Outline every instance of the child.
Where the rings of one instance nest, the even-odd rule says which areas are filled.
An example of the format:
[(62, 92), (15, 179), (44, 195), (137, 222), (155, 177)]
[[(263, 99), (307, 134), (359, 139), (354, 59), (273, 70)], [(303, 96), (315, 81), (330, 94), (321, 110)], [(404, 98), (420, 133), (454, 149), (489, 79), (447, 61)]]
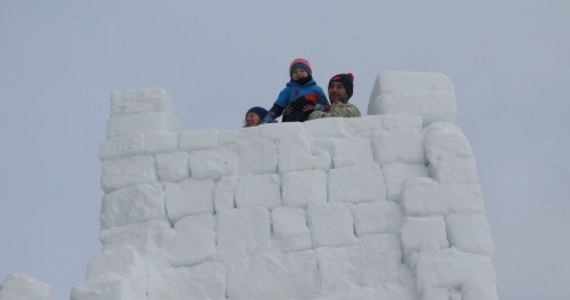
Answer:
[(313, 110), (326, 111), (330, 108), (330, 104), (323, 91), (312, 78), (312, 71), (309, 62), (301, 57), (292, 61), (289, 70), (291, 80), (287, 83), (285, 88), (281, 91), (273, 106), (262, 121), (262, 123), (268, 123), (275, 122), (275, 118), (279, 117), (284, 112), (283, 122), (296, 121), (304, 121), (308, 119), (308, 114), (312, 111), (303, 111), (307, 104), (313, 106)]
[(260, 124), (262, 119), (266, 116), (267, 112), (267, 110), (261, 107), (256, 106), (249, 109), (246, 113), (244, 123), (244, 127), (249, 127), (256, 126)]

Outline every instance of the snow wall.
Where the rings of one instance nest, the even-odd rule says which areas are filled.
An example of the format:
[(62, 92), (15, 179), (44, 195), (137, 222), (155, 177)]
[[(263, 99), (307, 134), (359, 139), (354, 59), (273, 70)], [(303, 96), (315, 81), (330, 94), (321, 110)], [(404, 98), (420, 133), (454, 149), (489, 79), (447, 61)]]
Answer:
[(380, 72), (372, 90), (367, 116), (358, 118), (331, 118), (298, 123), (279, 123), (226, 131), (212, 129), (183, 131), (168, 96), (162, 89), (129, 90), (112, 93), (106, 140), (101, 143), (103, 202), (100, 216), (102, 251), (88, 263), (86, 280), (72, 289), (71, 300), (289, 299), (497, 300), (495, 271), (491, 261), (492, 243), (472, 151), (462, 132), (454, 124), (456, 109), (453, 83), (443, 74), (406, 72)]

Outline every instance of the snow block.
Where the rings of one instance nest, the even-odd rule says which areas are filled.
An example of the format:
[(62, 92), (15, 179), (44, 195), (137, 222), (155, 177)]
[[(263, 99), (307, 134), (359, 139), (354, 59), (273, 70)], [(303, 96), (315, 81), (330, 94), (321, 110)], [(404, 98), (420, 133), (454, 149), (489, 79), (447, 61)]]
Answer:
[(316, 137), (325, 137), (350, 136), (346, 123), (347, 119), (343, 118), (322, 118), (308, 121), (303, 123), (305, 128), (308, 133)]
[(368, 109), (368, 115), (387, 114), (401, 114), (418, 115), (422, 116), (425, 125), (429, 124), (435, 121), (447, 121), (454, 122), (456, 115), (456, 103), (453, 84), (449, 78), (443, 74), (435, 73), (413, 72), (392, 71), (390, 72), (380, 72), (375, 82), (370, 98)]
[(307, 223), (306, 213), (304, 209), (295, 207), (277, 207), (271, 211), (273, 241), (285, 252), (286, 252), (310, 249), (312, 246), (311, 238)]
[[(223, 147), (237, 144), (241, 142), (244, 142), (249, 139), (253, 139), (259, 136), (259, 132), (254, 129), (255, 127), (249, 127), (245, 128), (234, 129), (219, 131), (218, 134), (218, 145)], [(250, 131), (246, 129), (253, 129)]]
[(116, 157), (133, 155), (138, 154), (146, 154), (145, 145), (145, 135), (141, 133), (136, 133), (107, 139), (100, 143), (99, 152), (99, 157), (102, 159), (106, 159)]
[(331, 149), (331, 138), (318, 137), (314, 137), (311, 141), (312, 141), (312, 150), (314, 165), (314, 169), (328, 172), (332, 167)]
[(344, 135), (338, 136), (342, 138), (361, 137), (368, 139), (371, 137), (373, 132), (380, 130), (384, 127), (382, 125), (384, 116), (374, 115), (369, 115), (356, 118), (350, 118), (348, 119), (344, 118), (346, 126), (348, 130), (348, 135)]
[(136, 155), (136, 156), (103, 160), (102, 165), (102, 170), (101, 183), (103, 190), (107, 193), (123, 188), (125, 188), (147, 183), (153, 183), (157, 182), (157, 173), (153, 156), (147, 155)]
[(189, 215), (193, 215), (205, 213), (214, 213), (214, 199), (213, 197), (215, 185), (212, 179), (204, 180), (199, 180), (189, 179), (179, 183), (167, 183), (165, 195), (166, 197), (166, 208), (168, 216), (171, 222), (174, 223), (183, 217)]
[(270, 218), (268, 210), (260, 207), (252, 207), (248, 208), (241, 208), (229, 210), (224, 210), (217, 214), (217, 245), (218, 257), (222, 263), (228, 264), (264, 251), (270, 248)]
[(167, 112), (151, 112), (147, 113), (119, 116), (110, 118), (107, 123), (107, 138), (111, 138), (133, 134), (141, 133), (144, 134), (152, 132), (179, 132), (182, 126), (174, 114)]
[(278, 171), (281, 173), (289, 171), (297, 171), (309, 169), (313, 169), (315, 165), (312, 153), (311, 144), (310, 140), (308, 139), (306, 135), (297, 135), (293, 137), (282, 139), (278, 143), (279, 152), (278, 159)]
[(189, 170), (188, 160), (189, 156), (188, 152), (171, 152), (173, 153), (157, 154), (156, 157), (156, 164), (159, 177), (161, 181), (170, 182), (179, 182), (183, 180), (188, 179), (190, 175)]
[(413, 288), (407, 287), (402, 285), (389, 283), (385, 283), (369, 287), (369, 286), (351, 288), (336, 292), (336, 294), (315, 298), (317, 300), (345, 300), (349, 299), (368, 300), (419, 300), (418, 296)]
[(218, 132), (218, 145), (222, 146), (223, 147), (236, 144), (243, 140), (244, 135), (240, 134), (240, 129), (231, 129), (229, 130), (223, 130)]
[(209, 179), (218, 180), (223, 176), (238, 173), (238, 157), (236, 153), (222, 148), (213, 150), (205, 151), (195, 151), (189, 154), (189, 158), (188, 160), (192, 179)]
[(423, 120), (421, 116), (415, 115), (392, 114), (390, 115), (381, 115), (382, 125), (381, 129), (389, 131), (394, 130), (414, 130), (423, 131)]
[(213, 149), (217, 147), (219, 139), (218, 136), (218, 130), (214, 129), (203, 129), (205, 130), (187, 131), (181, 132), (179, 135), (179, 149), (182, 150), (192, 151), (201, 150)]
[(381, 284), (373, 286), (356, 287), (339, 291), (334, 294), (316, 298), (318, 300), (344, 300), (348, 299), (369, 300), (417, 300), (419, 299), (413, 288), (411, 288), (396, 284), (388, 284)]
[(228, 272), (228, 278), (227, 293), (230, 299), (312, 299), (320, 287), (320, 283), (316, 257), (314, 251), (302, 251), (284, 254), (274, 255), (264, 254), (256, 255), (250, 260), (244, 260), (230, 266)]
[(264, 173), (275, 173), (277, 169), (277, 155), (275, 146), (273, 142), (261, 139), (255, 139), (250, 142), (244, 143), (239, 145), (239, 170), (242, 175), (252, 175)]
[(145, 134), (145, 149), (147, 153), (155, 153), (153, 154), (171, 152), (178, 150), (178, 132), (150, 132)]
[(355, 229), (357, 236), (361, 237), (365, 235), (391, 232), (394, 233), (399, 233), (402, 220), (402, 215), (397, 204), (383, 200), (385, 201), (380, 201), (368, 203), (362, 203), (354, 205), (353, 212), (355, 223)]
[(147, 133), (137, 133), (120, 136), (108, 139), (104, 141), (100, 144), (100, 158), (103, 159), (133, 155), (138, 154), (152, 154), (176, 151), (178, 146), (178, 133), (174, 132), (149, 132)]
[(215, 242), (214, 217), (210, 214), (202, 214), (195, 216), (188, 216), (183, 218), (176, 222), (173, 229), (165, 232), (164, 239), (162, 244), (167, 251), (172, 257), (171, 261), (173, 266), (190, 265), (194, 265), (214, 256), (216, 251)]
[(140, 298), (138, 299), (157, 300), (203, 299), (214, 300), (221, 300), (226, 299), (225, 295), (226, 289), (225, 270), (224, 266), (216, 262), (206, 262), (192, 267), (164, 267), (153, 272), (149, 273), (149, 286), (147, 298)]
[[(419, 298), (416, 292), (414, 287), (399, 285), (401, 284), (389, 283), (385, 283), (381, 286), (383, 290), (376, 289), (378, 297), (375, 299), (398, 300), (418, 300)], [(447, 300), (449, 299), (444, 299)]]
[(232, 209), (236, 207), (235, 200), (235, 193), (239, 179), (239, 176), (235, 175), (227, 176), (221, 178), (216, 184), (214, 192), (214, 201), (215, 211), (219, 212), (226, 209)]
[(424, 146), (427, 159), (431, 165), (438, 167), (440, 162), (444, 161), (461, 160), (474, 160), (473, 155), (469, 143), (459, 128), (450, 123), (442, 122), (436, 122), (425, 128)]
[(418, 178), (408, 181), (404, 186), (402, 196), (403, 207), (407, 215), (414, 216), (443, 215), (447, 215), (453, 212), (460, 212), (483, 213), (485, 209), (482, 194), (479, 185), (475, 184), (441, 184), (429, 178)]
[[(375, 288), (371, 287), (357, 287), (355, 288), (347, 289), (340, 291), (336, 292), (331, 295), (327, 295), (315, 298), (315, 300), (344, 300), (349, 299), (368, 300), (387, 299), (391, 299), (385, 297), (383, 298), (379, 297), (375, 291)], [(401, 299), (396, 299), (399, 300)]]
[(498, 300), (497, 288), (495, 282), (485, 282), (469, 279), (467, 279), (463, 284), (461, 288), (461, 300)]
[(481, 215), (466, 213), (453, 213), (448, 215), (446, 221), (448, 237), (451, 245), (462, 251), (480, 254), (488, 256), (492, 256), (493, 245), (490, 232), (489, 225), (485, 216)]
[(284, 123), (272, 123), (264, 124), (264, 126), (258, 126), (259, 132), (260, 137), (265, 140), (274, 141), (286, 139), (291, 139), (295, 137), (300, 134), (305, 134), (305, 129), (301, 122), (288, 122)]
[(451, 296), (448, 288), (427, 287), (424, 291), (421, 300), (450, 300)]
[[(415, 291), (415, 277), (413, 273), (413, 270), (407, 265), (408, 264), (402, 263), (399, 267), (398, 279), (399, 283), (407, 287), (413, 287)], [(390, 233), (393, 235), (398, 236), (398, 233)]]
[(314, 168), (317, 170), (327, 171), (331, 169), (332, 167), (332, 161), (330, 153), (326, 150), (319, 148), (313, 148)]
[(283, 203), (288, 206), (305, 206), (312, 203), (327, 203), (327, 175), (324, 171), (316, 170), (306, 170), (304, 171), (300, 171), (286, 172), (282, 174), (283, 199)]
[[(220, 137), (225, 139), (224, 141), (220, 140), (220, 145), (223, 145), (225, 143), (229, 143), (236, 144), (241, 142), (245, 142), (252, 141), (256, 139), (263, 139), (261, 136), (261, 132), (260, 130), (261, 126), (256, 126), (254, 127), (238, 128), (237, 131), (237, 138), (235, 135), (234, 137), (224, 136), (222, 131)], [(227, 132), (229, 131), (225, 131), (223, 132)]]
[(441, 182), (452, 183), (477, 183), (477, 175), (476, 164), (470, 147), (467, 140), (459, 128), (450, 123), (440, 122), (435, 122), (426, 128), (425, 132), (424, 147), (429, 166), (431, 176)]
[(449, 247), (445, 224), (443, 217), (434, 217), (420, 218), (408, 217), (404, 222), (401, 229), (401, 235), (404, 257), (406, 261), (412, 252), (416, 251), (435, 250), (444, 249)]
[(101, 228), (105, 229), (116, 226), (121, 226), (133, 223), (141, 222), (153, 219), (166, 219), (165, 206), (165, 198), (163, 190), (159, 184), (143, 184), (137, 186), (112, 192), (104, 196), (102, 203), (102, 207), (100, 217)]
[(281, 204), (281, 184), (279, 175), (275, 174), (261, 174), (263, 175), (241, 176), (237, 185), (236, 192), (236, 203), (237, 207), (244, 207), (257, 206), (269, 208), (275, 207)]
[(125, 245), (114, 248), (107, 249), (91, 259), (88, 264), (86, 279), (93, 278), (110, 273), (120, 276), (129, 283), (133, 290), (139, 294), (144, 293), (147, 285), (146, 276), (147, 263), (143, 257), (139, 254), (135, 248), (130, 245)]
[(380, 130), (373, 133), (372, 144), (375, 161), (381, 164), (385, 164), (398, 162), (403, 163), (424, 163), (425, 159), (424, 155), (423, 140), (422, 134), (417, 130)]
[(371, 164), (332, 169), (329, 171), (328, 192), (330, 202), (350, 202), (354, 203), (365, 202), (381, 201), (386, 199), (387, 190), (383, 173), (375, 162)]
[(354, 222), (348, 206), (342, 203), (328, 203), (326, 204), (312, 204), (308, 206), (308, 218), (313, 242), (315, 247), (324, 246), (345, 246), (353, 244), (357, 242), (357, 239), (354, 234)]
[(6, 277), (0, 286), (0, 300), (54, 300), (53, 295), (52, 288), (48, 285), (30, 276), (20, 273), (12, 273)]
[(101, 231), (100, 236), (100, 240), (103, 245), (103, 251), (113, 248), (118, 248), (126, 245), (130, 245), (138, 251), (141, 255), (145, 255), (152, 246), (152, 244), (158, 244), (160, 235), (171, 228), (170, 223), (168, 220), (153, 219), (145, 222), (131, 224), (119, 227), (113, 227)]
[(364, 286), (371, 286), (387, 282), (397, 283), (398, 268), (401, 262), (401, 256), (398, 239), (394, 236), (387, 234), (381, 235), (372, 235), (364, 237), (360, 245), (345, 247), (322, 247), (316, 249), (321, 279), (321, 288), (327, 292), (331, 291), (336, 292)]
[(421, 293), (429, 287), (441, 287), (452, 288), (461, 286), (467, 279), (482, 282), (496, 282), (496, 275), (492, 264), (490, 258), (476, 254), (461, 252), (454, 248), (450, 248), (436, 252), (425, 252), (419, 253), (417, 257), (413, 258), (415, 262), (415, 268), (416, 282), (418, 290)]
[(111, 95), (111, 100), (110, 115), (113, 117), (125, 115), (138, 114), (152, 112), (168, 112), (174, 114), (175, 110), (167, 94), (163, 89), (157, 88), (144, 88), (146, 89), (134, 90), (124, 90), (113, 92)]
[(361, 138), (352, 138), (350, 139), (336, 139), (332, 140), (332, 148), (331, 155), (334, 168), (338, 168), (355, 165), (368, 165), (374, 162), (371, 144), (369, 139)]
[(96, 277), (89, 278), (82, 283), (74, 287), (71, 292), (70, 300), (138, 300), (144, 298), (144, 294), (137, 294), (126, 280), (122, 277), (113, 273), (106, 273)]
[(455, 160), (453, 161), (444, 161), (439, 163), (438, 167), (429, 166), (428, 169), (431, 177), (437, 180), (442, 183), (477, 183), (478, 181), (476, 163), (472, 160), (469, 161), (465, 160)]
[(400, 202), (403, 187), (406, 181), (418, 177), (428, 177), (428, 172), (423, 164), (397, 163), (393, 163), (389, 164), (383, 165), (384, 174), (386, 179), (387, 193), (388, 200)]

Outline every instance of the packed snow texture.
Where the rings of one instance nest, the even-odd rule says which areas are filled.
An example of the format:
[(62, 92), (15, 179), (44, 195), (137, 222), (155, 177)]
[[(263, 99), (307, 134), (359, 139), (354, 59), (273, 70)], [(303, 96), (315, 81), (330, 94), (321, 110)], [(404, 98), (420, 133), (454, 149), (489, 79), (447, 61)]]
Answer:
[[(86, 280), (72, 289), (71, 300), (281, 299), (497, 300), (495, 271), (490, 258), (493, 247), (481, 192), (477, 180), (476, 164), (469, 145), (459, 128), (452, 124), (456, 110), (453, 84), (445, 75), (432, 73), (382, 72), (377, 78), (368, 109), (369, 116), (348, 119), (335, 118), (296, 123), (271, 124), (228, 131), (214, 130), (182, 131), (166, 93), (159, 89), (115, 92), (111, 97), (111, 116), (108, 123), (107, 139), (101, 143), (102, 187), (105, 192), (100, 215), (102, 252), (89, 261)], [(28, 291), (7, 279), (0, 291), (0, 300), (6, 300), (5, 293), (44, 291), (38, 286)]]
[(15, 273), (8, 275), (0, 286), (0, 300), (53, 300), (53, 292), (50, 286), (36, 279), (24, 274), (18, 273)]

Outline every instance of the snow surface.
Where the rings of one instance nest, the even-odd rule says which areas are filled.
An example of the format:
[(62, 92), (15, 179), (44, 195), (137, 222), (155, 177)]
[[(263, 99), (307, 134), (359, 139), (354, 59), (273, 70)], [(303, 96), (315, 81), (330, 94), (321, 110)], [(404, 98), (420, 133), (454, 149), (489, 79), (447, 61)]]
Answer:
[[(103, 202), (100, 216), (102, 251), (88, 263), (85, 281), (72, 289), (71, 300), (182, 299), (297, 299), (486, 300), (497, 299), (495, 272), (490, 257), (493, 247), (477, 177), (475, 161), (468, 143), (460, 129), (451, 123), (455, 116), (454, 84), (443, 74), (403, 72), (381, 72), (378, 77), (369, 104), (369, 116), (351, 119), (327, 119), (298, 123), (272, 124), (229, 131), (210, 130), (182, 131), (166, 92), (158, 89), (120, 91), (112, 94), (107, 139), (101, 143)], [(0, 286), (0, 300), (51, 299), (51, 289), (37, 280), (14, 273)]]
[(7, 276), (0, 287), (0, 299), (5, 300), (53, 300), (53, 293), (50, 286), (27, 275), (19, 273), (14, 273)]

